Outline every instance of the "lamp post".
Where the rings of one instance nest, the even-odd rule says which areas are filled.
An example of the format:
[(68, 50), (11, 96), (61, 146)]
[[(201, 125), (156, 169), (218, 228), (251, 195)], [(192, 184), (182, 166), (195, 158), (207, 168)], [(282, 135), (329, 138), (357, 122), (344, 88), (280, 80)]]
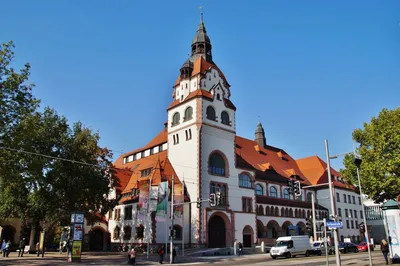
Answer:
[[(334, 202), (334, 195), (332, 185), (332, 180), (330, 168), (330, 160), (329, 151), (328, 140), (325, 140), (325, 147), (327, 162), (327, 167), (328, 179), (330, 196), (331, 208), (331, 215), (335, 222), (336, 220), (336, 214)], [(334, 241), (335, 249), (336, 265), (339, 266), (341, 265), (339, 250), (338, 233), (337, 229), (335, 227), (334, 232)]]
[(354, 158), (354, 161), (353, 161), (356, 166), (357, 170), (358, 186), (359, 186), (361, 203), (363, 211), (363, 220), (365, 229), (364, 232), (367, 238), (367, 244), (369, 259), (369, 265), (372, 266), (372, 259), (370, 245), (370, 241), (368, 229), (366, 219), (366, 215), (364, 205), (364, 201), (363, 197), (361, 184), (360, 179), (360, 171), (359, 169), (362, 162), (362, 160), (358, 158)]
[[(360, 166), (362, 162), (362, 159), (358, 158), (355, 157), (353, 161), (353, 162), (356, 167), (357, 171), (358, 185), (360, 193), (361, 204), (363, 213), (363, 221), (365, 229), (365, 233), (367, 238), (367, 244), (369, 260), (369, 265), (371, 266), (373, 265), (372, 260), (372, 258), (369, 240), (370, 240), (367, 225), (366, 219), (366, 215), (364, 209), (364, 202), (361, 184), (360, 179)], [(339, 157), (339, 156), (343, 156), (354, 152), (346, 152), (348, 153), (338, 154), (340, 155), (330, 156), (330, 158), (328, 154), (328, 165), (330, 165), (330, 162), (329, 164), (330, 159), (335, 159)], [(327, 142), (326, 140), (326, 144), (327, 146)]]

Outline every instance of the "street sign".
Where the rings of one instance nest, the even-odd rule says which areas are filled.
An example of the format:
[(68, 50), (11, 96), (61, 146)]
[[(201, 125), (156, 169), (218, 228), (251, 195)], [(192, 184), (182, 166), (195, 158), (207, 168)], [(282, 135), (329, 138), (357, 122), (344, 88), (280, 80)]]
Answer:
[(326, 224), (327, 227), (332, 228), (343, 228), (343, 223), (340, 221), (327, 221)]

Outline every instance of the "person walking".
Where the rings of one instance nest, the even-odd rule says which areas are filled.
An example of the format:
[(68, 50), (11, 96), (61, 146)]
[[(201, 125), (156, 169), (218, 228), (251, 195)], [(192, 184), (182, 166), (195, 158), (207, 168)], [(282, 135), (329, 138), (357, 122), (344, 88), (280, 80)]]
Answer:
[(239, 241), (238, 248), (238, 256), (242, 255), (243, 247), (242, 243), (240, 242)]
[(23, 257), (25, 246), (26, 242), (25, 244), (25, 238), (23, 238), (19, 243), (19, 248), (18, 257)]
[(130, 262), (132, 265), (136, 265), (136, 252), (134, 248), (132, 248), (129, 253), (130, 258)]
[(11, 251), (11, 240), (9, 240), (6, 244), (5, 253), (6, 251), (6, 257), (8, 257)]
[(6, 244), (7, 246), (6, 240), (3, 240), (1, 248), (3, 256), (4, 257), (6, 257)]
[(159, 255), (159, 263), (162, 264), (163, 262), (165, 251), (165, 247), (163, 244), (157, 251), (157, 252)]
[(380, 249), (383, 254), (384, 258), (385, 258), (386, 264), (389, 264), (388, 258), (389, 248), (387, 241), (383, 239), (381, 242)]
[(172, 263), (174, 263), (176, 255), (177, 255), (176, 247), (174, 246), (173, 245), (172, 256)]

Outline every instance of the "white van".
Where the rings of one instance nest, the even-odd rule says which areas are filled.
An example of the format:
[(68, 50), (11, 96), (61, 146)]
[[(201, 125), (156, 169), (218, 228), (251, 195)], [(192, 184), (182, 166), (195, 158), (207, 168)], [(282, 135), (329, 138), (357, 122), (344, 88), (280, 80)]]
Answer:
[(295, 257), (298, 255), (304, 255), (308, 257), (310, 254), (311, 246), (309, 238), (306, 234), (301, 236), (293, 236), (279, 237), (276, 241), (276, 245), (270, 249), (270, 256), (274, 259), (279, 256), (282, 256), (288, 258)]

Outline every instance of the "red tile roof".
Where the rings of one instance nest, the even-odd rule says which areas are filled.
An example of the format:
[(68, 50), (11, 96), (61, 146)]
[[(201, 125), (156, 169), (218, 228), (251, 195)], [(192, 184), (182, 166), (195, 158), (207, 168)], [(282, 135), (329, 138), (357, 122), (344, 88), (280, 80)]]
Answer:
[(284, 151), (280, 149), (276, 148), (272, 146), (260, 147), (255, 141), (236, 136), (235, 140), (236, 144), (236, 148), (237, 166), (240, 168), (247, 168), (250, 166), (257, 171), (264, 172), (268, 170), (273, 170), (282, 177), (288, 179), (292, 176), (296, 175), (303, 179), (302, 183), (306, 184), (310, 184), (298, 167), (295, 160), (291, 157)]
[[(298, 166), (308, 179), (312, 185), (327, 183), (328, 179), (327, 165), (322, 159), (317, 156), (308, 157), (296, 160)], [(331, 173), (333, 181), (334, 186), (337, 187), (354, 190), (354, 186), (349, 184), (345, 184), (334, 179), (333, 176), (341, 177), (341, 174), (331, 167)]]
[(116, 185), (117, 193), (121, 193), (124, 190), (128, 183), (133, 172), (128, 169), (112, 169), (114, 178), (115, 176), (116, 181)]
[(206, 98), (212, 100), (213, 98), (212, 94), (211, 93), (207, 91), (202, 89), (199, 89), (192, 92), (182, 101), (181, 101), (178, 99), (173, 101), (167, 109), (168, 110), (179, 105), (180, 104), (185, 102), (191, 99), (199, 97), (204, 98)]

